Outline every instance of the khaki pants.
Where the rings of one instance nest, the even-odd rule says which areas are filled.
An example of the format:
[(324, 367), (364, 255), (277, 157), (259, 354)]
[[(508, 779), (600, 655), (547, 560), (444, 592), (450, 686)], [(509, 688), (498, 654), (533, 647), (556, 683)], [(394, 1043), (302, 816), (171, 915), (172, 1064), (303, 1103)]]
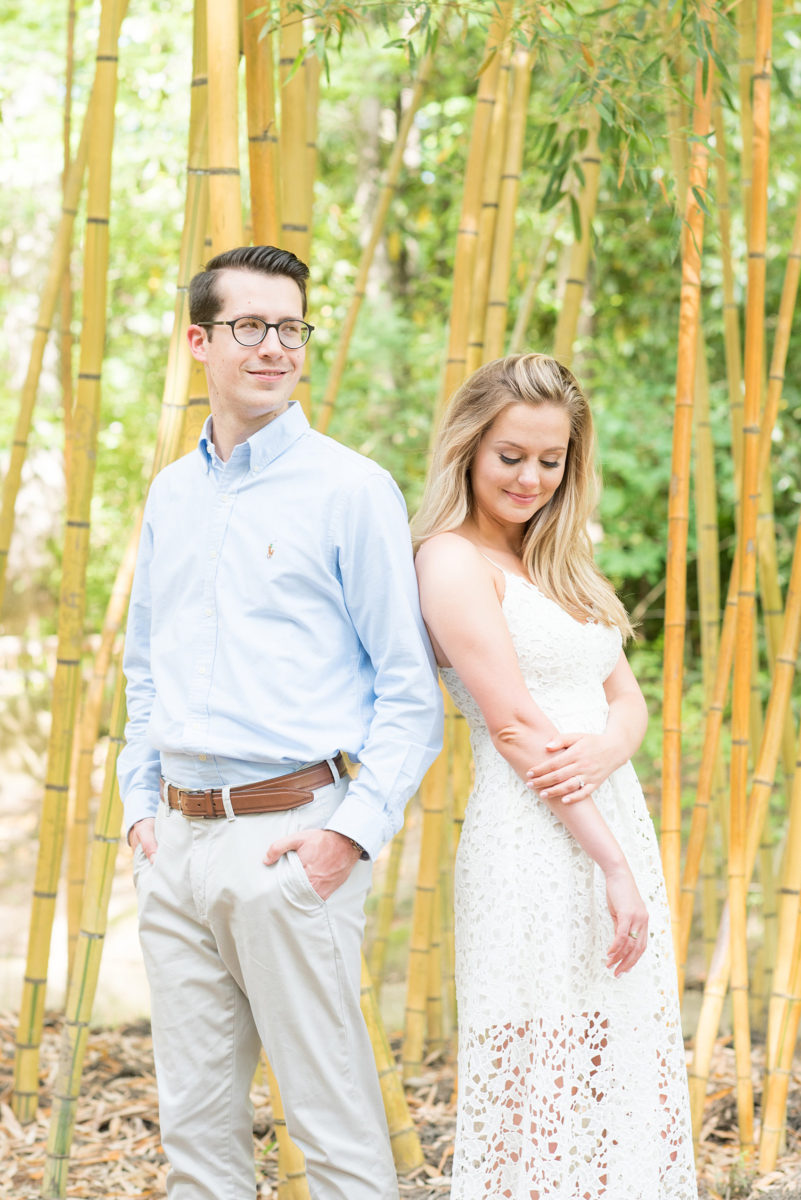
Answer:
[(273, 840), (300, 830), (324, 826), (344, 796), (347, 779), (318, 790), (312, 803), (290, 811), (210, 820), (188, 818), (160, 803), (155, 825), (159, 848), (152, 866), (137, 847), (134, 864), (140, 915), (140, 937), (149, 980), (162, 1140), (170, 1165), (167, 1193), (170, 1200), (251, 1200), (255, 1195), (251, 1106), (247, 1097), (262, 1043), (279, 1082), (289, 1133), (304, 1152), (312, 1200), (397, 1200), (398, 1189), (373, 1054), (360, 1009), (360, 950), (371, 867), (358, 862), (347, 882), (325, 902), (316, 895), (294, 851), (269, 868), (261, 861)]

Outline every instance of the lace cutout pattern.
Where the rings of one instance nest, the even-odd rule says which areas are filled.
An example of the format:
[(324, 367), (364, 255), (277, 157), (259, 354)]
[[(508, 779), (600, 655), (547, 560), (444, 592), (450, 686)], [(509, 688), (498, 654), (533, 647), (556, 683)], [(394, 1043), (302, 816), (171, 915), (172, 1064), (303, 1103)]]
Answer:
[[(649, 946), (635, 968), (618, 980), (603, 966), (612, 932), (602, 873), (546, 807), (537, 800), (495, 750), (478, 707), (453, 670), (442, 671), (445, 684), (470, 725), (476, 775), (457, 856), (455, 876), (457, 990), (459, 1007), (459, 1109), (451, 1200), (697, 1200), (686, 1077), (667, 904), (654, 828), (633, 768), (627, 763), (597, 790), (594, 800), (623, 848), (650, 913)], [(603, 625), (577, 622), (526, 580), (507, 574), (504, 611), (528, 688), (536, 701), (561, 730), (602, 732), (608, 712), (603, 683), (620, 656), (620, 633)]]

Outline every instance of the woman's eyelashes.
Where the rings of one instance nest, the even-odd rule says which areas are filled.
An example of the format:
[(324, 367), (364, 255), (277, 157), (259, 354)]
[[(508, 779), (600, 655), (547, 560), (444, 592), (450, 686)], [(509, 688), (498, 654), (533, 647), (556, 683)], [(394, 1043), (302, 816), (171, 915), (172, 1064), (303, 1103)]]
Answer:
[[(501, 453), (499, 456), (501, 461), (506, 465), (518, 465), (522, 460), (521, 458), (513, 458)], [(560, 465), (559, 461), (542, 460), (540, 465), (548, 469), (557, 469)]]

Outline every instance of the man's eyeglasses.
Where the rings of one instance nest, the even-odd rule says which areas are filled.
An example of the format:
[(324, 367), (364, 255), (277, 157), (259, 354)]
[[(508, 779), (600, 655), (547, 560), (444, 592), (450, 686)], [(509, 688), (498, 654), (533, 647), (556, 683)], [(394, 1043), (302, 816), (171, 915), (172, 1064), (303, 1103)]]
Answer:
[(227, 321), (198, 322), (199, 326), (206, 327), (220, 325), (226, 325), (230, 327), (236, 341), (245, 346), (257, 346), (266, 338), (269, 329), (275, 328), (280, 344), (288, 349), (299, 349), (307, 343), (315, 327), (304, 321), (293, 319), (285, 319), (277, 323), (270, 323), (253, 316), (246, 316)]

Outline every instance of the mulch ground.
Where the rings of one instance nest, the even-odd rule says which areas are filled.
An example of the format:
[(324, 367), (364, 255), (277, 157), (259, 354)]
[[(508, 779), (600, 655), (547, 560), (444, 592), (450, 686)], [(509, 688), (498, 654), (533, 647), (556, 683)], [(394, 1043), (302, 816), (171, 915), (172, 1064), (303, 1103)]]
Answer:
[[(82, 1200), (112, 1200), (119, 1197), (147, 1200), (164, 1196), (166, 1167), (158, 1132), (156, 1090), (148, 1025), (142, 1023), (95, 1031), (90, 1038), (79, 1105), (67, 1195)], [(772, 1174), (762, 1177), (746, 1170), (739, 1159), (734, 1092), (734, 1055), (729, 1045), (722, 1041), (717, 1048), (699, 1155), (699, 1194), (702, 1200), (801, 1200), (801, 1059), (792, 1075), (788, 1113), (787, 1151)], [(48, 1021), (44, 1032), (41, 1061), (41, 1100), (36, 1121), (23, 1127), (16, 1120), (10, 1106), (16, 1017), (0, 1013), (0, 1196), (9, 1200), (37, 1200), (41, 1193), (50, 1110), (49, 1100), (56, 1073), (60, 1042), (58, 1021)], [(453, 1064), (445, 1059), (428, 1063), (425, 1074), (407, 1091), (410, 1106), (423, 1146), (426, 1163), (399, 1183), (402, 1200), (447, 1200), (450, 1194), (450, 1170), (455, 1119)], [(260, 1200), (277, 1200), (277, 1151), (268, 1091), (258, 1085), (253, 1092), (255, 1153)], [(755, 1084), (760, 1073), (757, 1048), (755, 1052)]]

